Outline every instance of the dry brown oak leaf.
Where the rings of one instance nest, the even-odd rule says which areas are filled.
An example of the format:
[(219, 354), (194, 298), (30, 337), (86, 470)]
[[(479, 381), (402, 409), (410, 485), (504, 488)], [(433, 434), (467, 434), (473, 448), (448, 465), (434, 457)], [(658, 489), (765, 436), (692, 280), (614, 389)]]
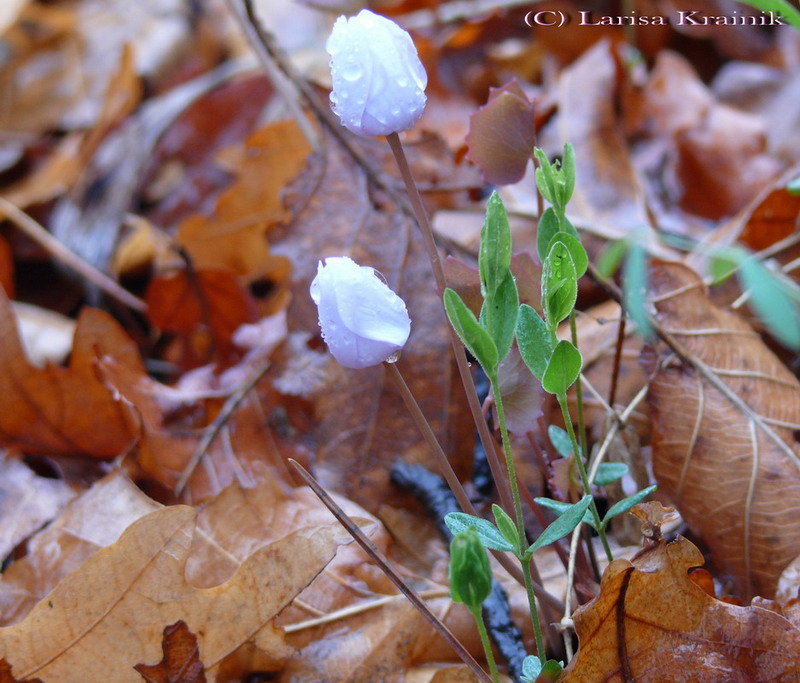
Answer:
[[(651, 382), (648, 395), (653, 421), (653, 463), (656, 479), (689, 524), (708, 543), (717, 567), (734, 578), (739, 595), (774, 597), (777, 581), (784, 567), (800, 554), (800, 449), (792, 433), (800, 427), (800, 383), (741, 318), (712, 304), (698, 275), (683, 265), (656, 261), (651, 272), (651, 293), (660, 325), (695, 361), (676, 360), (660, 368)], [(714, 377), (732, 393), (726, 397), (716, 385)]]
[(9, 301), (0, 288), (0, 445), (25, 451), (53, 455), (68, 455), (81, 454), (104, 458), (115, 457), (131, 443), (138, 431), (138, 422), (127, 404), (100, 381), (95, 372), (95, 360), (105, 354), (112, 355), (117, 361), (142, 374), (144, 369), (136, 346), (112, 317), (101, 311), (85, 307), (79, 317), (69, 367), (65, 368), (49, 364), (40, 369), (29, 362), (21, 344), (13, 311)]
[(196, 589), (185, 581), (185, 567), (195, 532), (196, 510), (185, 505), (159, 509), (132, 524), (116, 543), (97, 552), (77, 570), (69, 575), (18, 624), (0, 630), (0, 656), (10, 663), (15, 677), (79, 683), (94, 681), (141, 683), (141, 677), (134, 669), (135, 664), (159, 661), (162, 657), (162, 632), (165, 626), (182, 620), (197, 637), (200, 660), (204, 663), (207, 680), (214, 682), (220, 662), (242, 645), (250, 641), (277, 661), (293, 654), (279, 629), (272, 625), (273, 618), (318, 575), (334, 555), (338, 545), (350, 537), (336, 524), (309, 526), (254, 552), (227, 582), (209, 589)]
[(561, 683), (618, 683), (634, 681), (638, 683), (706, 683), (724, 681), (731, 683), (787, 682), (800, 680), (800, 629), (778, 612), (759, 606), (735, 606), (713, 598), (689, 578), (687, 571), (704, 563), (703, 556), (691, 542), (680, 537), (671, 544), (661, 540), (640, 551), (631, 561), (615, 559), (603, 575), (600, 596), (575, 612), (574, 621), (580, 644), (578, 654), (571, 662)]

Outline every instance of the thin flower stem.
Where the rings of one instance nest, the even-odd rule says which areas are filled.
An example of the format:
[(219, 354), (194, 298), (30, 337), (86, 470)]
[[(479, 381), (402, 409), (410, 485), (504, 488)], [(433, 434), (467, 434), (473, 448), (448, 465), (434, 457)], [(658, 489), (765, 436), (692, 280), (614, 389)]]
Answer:
[[(422, 412), (411, 391), (395, 364), (384, 363), (390, 375), (397, 384), (402, 397), (416, 424), (435, 456), (445, 478), (463, 511), (474, 516), (479, 516), (453, 470), (430, 425)], [(513, 578), (524, 585), (524, 577), (509, 555), (500, 551), (492, 550), (493, 555), (509, 574)], [(533, 583), (533, 590), (539, 593), (547, 607), (560, 611), (563, 606), (555, 597), (547, 593), (540, 581)]]
[[(447, 325), (449, 331), (459, 373), (464, 386), (470, 410), (479, 433), (503, 507), (511, 509), (511, 500), (507, 483), (503, 475), (502, 467), (486, 422), (483, 418), (474, 383), (463, 351), (463, 347), (451, 325)], [(423, 236), (423, 240), (430, 260), (440, 300), (444, 307), (442, 299), (446, 285), (444, 273), (436, 246), (430, 222), (398, 135), (394, 133), (386, 137), (402, 176), (418, 223)]]
[(519, 488), (502, 399), (499, 389), (496, 373), (490, 378), (501, 434), (502, 442), (514, 504), (514, 515), (517, 528), (518, 544), (517, 554), (522, 566), (524, 581), (531, 613), (531, 619), (534, 631), (539, 659), (544, 664), (547, 659), (531, 573), (532, 556), (528, 561), (524, 559), (527, 549), (527, 542)]
[[(582, 390), (582, 383), (579, 379), (575, 384), (578, 421), (578, 432), (581, 457), (588, 462), (587, 442), (585, 424), (583, 399)], [(578, 347), (578, 341), (575, 310), (573, 309), (570, 314), (570, 322), (571, 340), (576, 349)]]
[(536, 600), (532, 585), (532, 581), (530, 567), (530, 562), (534, 561), (531, 557), (529, 561), (521, 560), (525, 581), (525, 585), (528, 598), (537, 650), (537, 655), (543, 666), (547, 659), (546, 650), (544, 644), (543, 634), (540, 622)]
[(435, 457), (440, 470), (463, 511), (474, 516), (478, 516), (476, 511), (436, 437), (429, 423), (425, 417), (410, 389), (402, 376), (396, 363), (384, 362), (384, 366), (399, 390), (402, 398), (414, 421)]
[(493, 683), (499, 683), (499, 673), (497, 667), (496, 662), (482, 612), (481, 607), (476, 610), (470, 610), (476, 624), (491, 676)]
[[(562, 394), (557, 396), (564, 420), (573, 448), (574, 453), (576, 454), (575, 461), (578, 467), (585, 493), (590, 494), (591, 492), (590, 483), (583, 458), (580, 455), (579, 446), (576, 438), (568, 408), (566, 394)], [(590, 504), (590, 509), (599, 535), (605, 551), (609, 563), (613, 561), (613, 556), (611, 552), (605, 532), (601, 525), (601, 520), (593, 497)]]
[(342, 525), (385, 574), (420, 612), (434, 629), (438, 632), (476, 676), (479, 680), (487, 683), (491, 680), (474, 658), (441, 620), (430, 609), (415, 590), (404, 580), (398, 570), (374, 544), (371, 540), (335, 502), (313, 477), (298, 463), (290, 458), (289, 462), (303, 479)]

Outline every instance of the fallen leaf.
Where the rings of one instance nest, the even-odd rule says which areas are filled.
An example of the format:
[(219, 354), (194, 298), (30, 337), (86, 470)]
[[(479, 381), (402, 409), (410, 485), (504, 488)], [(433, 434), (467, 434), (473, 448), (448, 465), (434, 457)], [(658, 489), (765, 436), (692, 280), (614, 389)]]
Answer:
[(21, 341), (27, 358), (37, 367), (44, 367), (48, 361), (59, 364), (66, 360), (72, 350), (74, 337), (76, 329), (76, 321), (49, 309), (18, 302), (11, 302), (18, 325)]
[(270, 124), (251, 135), (243, 149), (228, 152), (228, 164), (236, 170), (236, 182), (220, 196), (213, 213), (209, 216), (198, 214), (183, 221), (178, 231), (177, 241), (185, 247), (197, 269), (226, 269), (250, 281), (264, 277), (278, 285), (285, 283), (291, 267), (286, 257), (271, 254), (266, 237), (268, 231), (291, 217), (291, 212), (284, 207), (282, 195), (286, 185), (301, 172), (311, 150), (295, 121), (289, 120)]
[(633, 166), (628, 146), (623, 137), (614, 104), (617, 93), (617, 66), (613, 45), (605, 39), (595, 45), (564, 71), (559, 81), (558, 94), (559, 105), (558, 132), (560, 142), (571, 142), (575, 151), (577, 184), (569, 209), (583, 221), (621, 237), (632, 230), (649, 225), (642, 184)]
[(210, 681), (216, 680), (216, 668), (223, 659), (248, 640), (280, 659), (291, 653), (280, 632), (271, 624), (274, 617), (322, 570), (346, 535), (336, 524), (306, 528), (253, 553), (224, 585), (198, 591), (184, 581), (184, 568), (194, 532), (196, 511), (184, 505), (159, 509), (132, 524), (115, 544), (98, 552), (65, 579), (18, 624), (0, 630), (0, 652), (11, 663), (16, 676), (40, 675), (45, 679), (76, 682), (89, 680), (142, 681), (132, 667), (137, 663), (157, 660), (161, 653), (163, 626), (182, 620), (197, 637), (199, 655)]
[(191, 271), (184, 269), (158, 276), (151, 281), (147, 294), (148, 315), (152, 323), (163, 330), (177, 333), (186, 339), (189, 350), (188, 358), (204, 361), (211, 357), (228, 359), (234, 350), (232, 335), (243, 324), (253, 322), (256, 316), (255, 303), (249, 293), (239, 283), (234, 273), (227, 270), (205, 268)]
[(11, 667), (4, 658), (0, 658), (0, 683), (44, 683), (39, 679), (27, 679), (22, 681), (15, 678), (11, 672)]
[(111, 353), (124, 363), (141, 370), (142, 364), (135, 346), (122, 329), (107, 313), (85, 307), (79, 318), (70, 364), (67, 369), (50, 364), (41, 369), (32, 366), (26, 358), (18, 334), (13, 311), (5, 295), (0, 292), (0, 443), (29, 452), (55, 455), (80, 454), (103, 458), (115, 457), (130, 443), (139, 430), (127, 406), (96, 378), (94, 368), (95, 359), (103, 353)]
[(0, 625), (7, 626), (18, 622), (66, 576), (99, 550), (114, 543), (131, 523), (162, 506), (145, 496), (120, 470), (114, 470), (64, 507), (47, 527), (28, 540), (25, 556), (14, 561), (5, 570), (0, 578)]
[(577, 655), (570, 663), (561, 682), (570, 683), (593, 681), (654, 683), (664, 681), (735, 681), (762, 682), (795, 681), (800, 671), (800, 630), (782, 615), (759, 606), (740, 607), (712, 598), (686, 575), (689, 570), (703, 564), (702, 554), (686, 539), (680, 537), (669, 544), (662, 539), (641, 551), (631, 561), (615, 560), (604, 572), (599, 596), (574, 612), (574, 623), (580, 642)]
[(9, 299), (14, 299), (15, 293), (13, 252), (7, 240), (0, 236), (0, 286), (4, 289), (6, 294)]
[(734, 577), (739, 595), (773, 597), (781, 570), (800, 553), (800, 449), (792, 432), (800, 427), (800, 383), (767, 347), (745, 321), (711, 304), (700, 278), (687, 267), (674, 263), (656, 262), (651, 271), (651, 292), (660, 324), (733, 393), (741, 403), (736, 406), (690, 364), (676, 360), (660, 368), (650, 384), (648, 398), (653, 420), (653, 463), (656, 479), (689, 523), (709, 544), (716, 566)]
[(138, 664), (133, 667), (149, 683), (206, 683), (206, 678), (203, 671), (204, 668), (199, 656), (199, 650), (196, 637), (182, 620), (164, 628), (162, 645), (163, 659), (157, 664), (152, 665)]
[(52, 479), (39, 476), (18, 460), (5, 456), (0, 461), (0, 557), (5, 558), (22, 541), (56, 516), (63, 507), (75, 496), (75, 492), (62, 480)]

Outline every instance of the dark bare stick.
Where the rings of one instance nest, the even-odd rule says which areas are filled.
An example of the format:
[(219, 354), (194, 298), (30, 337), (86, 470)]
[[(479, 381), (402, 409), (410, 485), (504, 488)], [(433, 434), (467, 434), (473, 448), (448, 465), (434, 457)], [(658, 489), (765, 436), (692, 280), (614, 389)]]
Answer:
[(392, 564), (317, 482), (312, 475), (293, 459), (289, 459), (289, 462), (303, 479), (342, 525), (411, 603), (416, 607), (425, 618), (453, 649), (460, 658), (483, 683), (491, 683), (491, 679), (472, 656), (438, 617), (434, 615), (414, 589), (406, 583)]

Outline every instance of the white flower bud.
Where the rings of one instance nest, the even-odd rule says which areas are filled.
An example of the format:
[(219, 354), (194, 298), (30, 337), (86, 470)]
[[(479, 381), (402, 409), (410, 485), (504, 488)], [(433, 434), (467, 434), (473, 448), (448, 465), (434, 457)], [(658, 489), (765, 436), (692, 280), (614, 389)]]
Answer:
[(411, 128), (421, 116), (426, 102), (424, 90), (427, 84), (427, 76), (410, 35), (392, 21), (365, 9), (353, 18), (339, 17), (325, 46), (330, 56), (333, 87), (330, 97), (333, 109), (347, 129), (359, 135), (387, 135)]
[(317, 275), (311, 283), (310, 294), (318, 308), (320, 325), (323, 337), (336, 360), (345, 367), (358, 369), (373, 366), (390, 359), (405, 345), (410, 332), (410, 320), (403, 300), (378, 278), (372, 268), (360, 266), (347, 257), (330, 257), (325, 263), (319, 262)]

